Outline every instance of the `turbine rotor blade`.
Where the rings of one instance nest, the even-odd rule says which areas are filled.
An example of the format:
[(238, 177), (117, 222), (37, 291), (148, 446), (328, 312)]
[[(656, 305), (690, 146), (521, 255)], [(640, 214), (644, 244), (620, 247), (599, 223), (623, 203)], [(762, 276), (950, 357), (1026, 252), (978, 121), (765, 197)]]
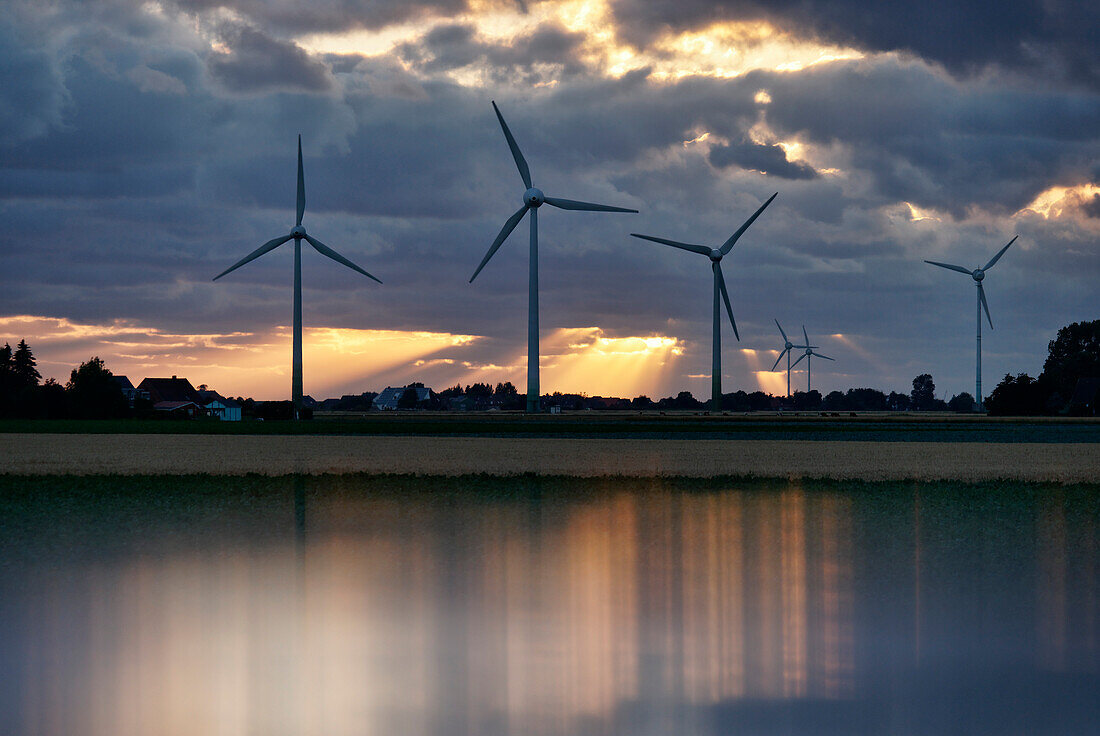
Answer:
[(733, 246), (748, 228), (770, 204), (778, 194), (776, 191), (759, 209), (721, 246), (720, 250), (723, 255), (727, 254)]
[(805, 326), (803, 324), (802, 328), (804, 333), (805, 345), (805, 347), (810, 347), (810, 341), (809, 341)]
[(986, 315), (991, 331), (993, 327), (983, 286), (979, 282), (978, 288), (979, 298)]
[(983, 271), (990, 269), (1001, 257), (1019, 236), (1015, 236), (983, 267)]
[(600, 211), (610, 212), (637, 213), (639, 210), (612, 206), (551, 197), (545, 197), (544, 202), (555, 207), (567, 210)]
[(790, 341), (789, 340), (784, 331), (775, 318), (775, 322), (783, 338), (785, 343)]
[(305, 208), (305, 192), (303, 163), (301, 143), (301, 136), (299, 133), (298, 140), (298, 160), (297, 177), (296, 226), (301, 226)]
[(718, 284), (725, 306), (728, 315), (736, 337), (738, 341), (740, 340), (728, 294), (720, 262), (713, 260), (713, 264), (718, 276)]
[(469, 284), (473, 281), (506, 239), (516, 227), (529, 208), (526, 204), (510, 216), (507, 220), (483, 259), (469, 280)]
[(792, 369), (799, 364), (798, 363), (802, 361), (807, 355), (808, 354), (804, 353), (791, 365), (791, 369)]
[(271, 240), (242, 259), (235, 264), (212, 279), (215, 281), (251, 261), (256, 259), (286, 242), (292, 239), (292, 235), (288, 234)]
[(780, 352), (774, 365), (771, 371), (774, 372), (782, 359), (790, 350), (786, 348)]
[(711, 252), (711, 249), (701, 245), (684, 243), (662, 238), (634, 233), (630, 236), (667, 245), (689, 251), (709, 256)]
[(938, 262), (926, 260), (924, 262), (951, 270), (970, 275), (972, 275), (972, 270), (960, 266)]
[(303, 236), (315, 250), (331, 259), (356, 271), (381, 284), (381, 280), (377, 278), (324, 244), (309, 235)]
[(834, 359), (814, 351), (811, 351), (811, 353), (814, 357), (818, 357), (832, 361), (836, 362), (835, 361)]
[(524, 184), (529, 190), (532, 186), (531, 178), (528, 165), (504, 119), (493, 100), (492, 105), (503, 131)]

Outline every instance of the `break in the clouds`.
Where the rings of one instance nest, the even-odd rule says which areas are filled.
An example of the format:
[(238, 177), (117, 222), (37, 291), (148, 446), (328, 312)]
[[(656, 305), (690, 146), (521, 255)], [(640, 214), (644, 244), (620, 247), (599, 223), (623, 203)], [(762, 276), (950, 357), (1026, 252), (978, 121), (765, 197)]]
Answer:
[(903, 51), (959, 72), (971, 73), (993, 65), (1046, 78), (1053, 76), (1100, 89), (1100, 62), (1097, 57), (1097, 30), (1100, 26), (1100, 6), (1087, 0), (1048, 2), (1041, 0), (1009, 0), (994, 5), (978, 0), (934, 0), (918, 4), (880, 4), (873, 7), (858, 0), (767, 0), (612, 0), (623, 37), (642, 46), (667, 30), (700, 29), (719, 21), (765, 21), (790, 32), (876, 52)]
[[(706, 392), (710, 357), (710, 268), (706, 258), (627, 237), (632, 231), (717, 246), (774, 191), (780, 195), (723, 262), (743, 341), (724, 332), (726, 388), (778, 388), (770, 367), (780, 343), (773, 319), (796, 331), (803, 325), (837, 363), (815, 368), (815, 387), (905, 389), (915, 374), (930, 371), (944, 393), (972, 390), (973, 295), (969, 283), (921, 264), (928, 259), (979, 265), (1014, 235), (1021, 237), (985, 282), (996, 330), (984, 340), (987, 385), (1009, 371), (1039, 371), (1047, 342), (1062, 324), (1096, 317), (1095, 284), (1100, 278), (1100, 96), (1092, 82), (1097, 52), (1082, 40), (1089, 11), (1063, 4), (1011, 5), (985, 25), (970, 22), (978, 7), (963, 3), (938, 20), (921, 12), (831, 3), (567, 2), (274, 3), (185, 1), (30, 4), (17, 0), (0, 22), (0, 318), (32, 314), (38, 321), (8, 322), (0, 341), (26, 337), (57, 378), (85, 346), (128, 370), (219, 375), (283, 380), (290, 354), (282, 327), (290, 320), (291, 244), (211, 284), (211, 277), (294, 223), (295, 137), (303, 135), (309, 232), (386, 282), (382, 287), (305, 249), (306, 392), (379, 389), (383, 383), (521, 380), (526, 328), (527, 248), (525, 228), (514, 233), (472, 286), (466, 282), (506, 218), (519, 204), (522, 185), (488, 101), (497, 100), (524, 152), (537, 185), (556, 196), (638, 208), (639, 216), (540, 210), (541, 304), (546, 369), (562, 389), (612, 394), (602, 377), (623, 376), (623, 393)], [(148, 336), (139, 351), (109, 341), (55, 350), (53, 338), (13, 332), (55, 320), (102, 329), (121, 323)], [(413, 350), (419, 336), (465, 336), (460, 344)], [(212, 351), (197, 336), (232, 336)], [(402, 335), (389, 341), (355, 342), (363, 335)], [(167, 334), (176, 348), (150, 349)]]

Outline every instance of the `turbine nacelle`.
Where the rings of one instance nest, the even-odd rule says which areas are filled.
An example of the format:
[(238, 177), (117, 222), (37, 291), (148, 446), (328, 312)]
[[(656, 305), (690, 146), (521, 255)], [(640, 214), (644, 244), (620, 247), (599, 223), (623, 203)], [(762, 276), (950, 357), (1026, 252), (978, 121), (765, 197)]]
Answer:
[(712, 248), (709, 253), (709, 257), (711, 261), (717, 263), (722, 259), (723, 255), (722, 251), (717, 248)]
[(536, 208), (540, 207), (546, 200), (544, 193), (540, 189), (533, 187), (529, 187), (524, 193), (522, 198), (524, 203), (527, 207)]
[(971, 274), (974, 280), (980, 283), (985, 277), (985, 271), (982, 269), (975, 269)]
[(304, 228), (300, 225), (296, 225), (290, 232), (291, 236), (296, 239), (301, 239), (306, 237), (306, 232)]

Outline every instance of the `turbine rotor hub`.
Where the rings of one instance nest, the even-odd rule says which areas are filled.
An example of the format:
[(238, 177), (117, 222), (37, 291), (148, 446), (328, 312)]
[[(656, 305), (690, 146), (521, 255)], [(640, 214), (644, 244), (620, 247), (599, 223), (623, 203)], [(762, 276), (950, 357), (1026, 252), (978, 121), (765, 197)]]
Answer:
[(305, 229), (302, 226), (298, 225), (291, 230), (291, 235), (296, 239), (300, 239), (305, 237), (306, 233)]
[(789, 340), (785, 342), (785, 350), (791, 350), (794, 346), (793, 342), (792, 344)]
[(721, 251), (716, 248), (712, 248), (710, 252), (709, 257), (713, 262), (718, 262), (722, 259), (723, 255)]
[(523, 201), (528, 207), (537, 208), (541, 206), (545, 201), (545, 195), (539, 188), (531, 187), (524, 192), (523, 197)]
[(981, 269), (977, 269), (972, 272), (972, 276), (975, 281), (980, 282), (985, 278), (985, 272)]

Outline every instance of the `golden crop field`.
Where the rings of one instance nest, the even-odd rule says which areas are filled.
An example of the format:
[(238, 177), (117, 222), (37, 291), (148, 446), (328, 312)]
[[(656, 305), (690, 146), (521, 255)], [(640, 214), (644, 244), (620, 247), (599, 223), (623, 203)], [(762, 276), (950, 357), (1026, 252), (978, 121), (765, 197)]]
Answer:
[(687, 477), (749, 476), (875, 480), (944, 480), (967, 481), (1005, 480), (1076, 483), (1100, 481), (1100, 454), (1095, 443), (890, 442), (854, 441), (655, 439), (282, 435), (28, 434), (0, 434), (0, 457), (7, 474), (233, 475), (256, 474), (265, 475), (355, 473), (450, 476), (471, 474), (508, 475)]

